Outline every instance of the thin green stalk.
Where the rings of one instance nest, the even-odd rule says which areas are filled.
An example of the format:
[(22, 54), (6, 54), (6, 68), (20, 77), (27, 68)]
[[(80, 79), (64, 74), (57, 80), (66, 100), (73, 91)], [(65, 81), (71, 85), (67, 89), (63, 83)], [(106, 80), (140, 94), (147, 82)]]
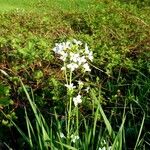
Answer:
[[(67, 74), (66, 69), (64, 70), (65, 74), (65, 78), (67, 85), (68, 83), (68, 78)], [(64, 65), (65, 66), (66, 66), (65, 62)]]
[(32, 139), (31, 134), (31, 129), (33, 134), (34, 133), (33, 130), (32, 126), (27, 114), (26, 107), (25, 109), (25, 116), (27, 128), (29, 141), (30, 141), (30, 146), (33, 147)]
[[(67, 138), (71, 137), (70, 136), (70, 122), (71, 118), (72, 104), (72, 90), (69, 90), (69, 105), (68, 118), (68, 122), (67, 126), (68, 124), (67, 131)], [(72, 72), (71, 70), (69, 79), (69, 83), (71, 86), (72, 80)]]
[(145, 113), (143, 109), (140, 104), (135, 101), (141, 108), (143, 112), (143, 117), (141, 125), (138, 136), (134, 149), (135, 150), (136, 150), (140, 139), (141, 134), (143, 129), (145, 118)]
[(79, 135), (79, 123), (78, 120), (79, 122), (78, 113), (78, 107), (76, 107), (76, 125), (77, 131), (77, 135)]
[(69, 139), (70, 135), (70, 127), (71, 113), (71, 109), (72, 101), (72, 97), (70, 97), (69, 100), (69, 106), (68, 119), (68, 125), (67, 136)]
[[(95, 113), (94, 121), (93, 132), (93, 142), (94, 142), (95, 135), (96, 129), (96, 127), (98, 116), (99, 107), (97, 107), (97, 109)], [(94, 143), (92, 143), (92, 144), (93, 144)]]

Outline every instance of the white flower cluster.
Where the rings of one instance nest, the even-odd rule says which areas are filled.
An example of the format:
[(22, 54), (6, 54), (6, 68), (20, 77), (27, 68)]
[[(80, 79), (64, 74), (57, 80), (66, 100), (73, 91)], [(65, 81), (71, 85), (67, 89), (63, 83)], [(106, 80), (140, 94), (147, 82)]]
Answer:
[(76, 108), (80, 102), (81, 104), (82, 102), (81, 95), (79, 93), (76, 98), (75, 96), (73, 99), (73, 101)]
[[(76, 143), (76, 141), (80, 139), (81, 138), (77, 135), (72, 134), (70, 137), (71, 138), (71, 142)], [(64, 138), (65, 139), (66, 138), (64, 134), (61, 132), (59, 136), (61, 136), (59, 137), (63, 139)]]
[(60, 134), (60, 138), (66, 138), (64, 134), (61, 132)]
[(77, 87), (73, 85), (73, 83), (69, 84), (65, 84), (65, 86), (70, 90), (72, 90)]
[[(80, 139), (78, 135), (76, 135), (72, 134), (70, 138), (71, 138), (71, 142), (76, 143), (76, 141)], [(59, 138), (66, 138), (64, 134), (61, 132), (59, 136), (61, 137)]]
[[(71, 72), (71, 73), (75, 70), (79, 68), (80, 68), (85, 72), (90, 72), (91, 70), (89, 66), (88, 61), (93, 61), (93, 55), (92, 51), (90, 51), (87, 44), (83, 44), (82, 42), (75, 39), (71, 40), (73, 41), (69, 41), (61, 43), (56, 43), (54, 49), (53, 47), (53, 51), (57, 54), (60, 55), (60, 58), (58, 58), (64, 62), (64, 66), (60, 69), (62, 70)], [(81, 104), (82, 102), (81, 96), (79, 93), (77, 96), (73, 98), (73, 101), (76, 108), (80, 102)], [(65, 85), (69, 91), (71, 91), (76, 88), (72, 82), (68, 83), (68, 81)], [(81, 81), (78, 82), (79, 86), (80, 91), (81, 90), (83, 86), (83, 82)], [(88, 93), (89, 88), (85, 89)]]
[(78, 135), (71, 135), (71, 142), (75, 143), (76, 141), (80, 139)]
[(56, 43), (54, 48), (53, 49), (53, 50), (55, 53), (60, 55), (60, 59), (65, 62), (65, 65), (60, 69), (62, 70), (69, 69), (70, 71), (74, 71), (76, 69), (80, 67), (81, 68), (83, 68), (84, 72), (90, 72), (91, 70), (88, 63), (88, 60), (93, 61), (93, 55), (92, 51), (90, 51), (86, 43), (84, 46), (83, 43), (81, 41), (77, 41), (76, 39), (71, 40), (73, 41), (69, 41), (61, 43)]

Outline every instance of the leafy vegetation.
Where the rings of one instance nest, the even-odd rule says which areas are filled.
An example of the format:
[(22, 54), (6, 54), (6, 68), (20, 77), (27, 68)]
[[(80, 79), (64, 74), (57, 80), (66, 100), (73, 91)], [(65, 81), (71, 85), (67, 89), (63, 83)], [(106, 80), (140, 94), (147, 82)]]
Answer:
[[(0, 61), (0, 149), (10, 148), (15, 149), (49, 149), (77, 149), (82, 147), (84, 149), (99, 149), (103, 147), (120, 150), (137, 149), (149, 149), (150, 145), (150, 135), (149, 131), (150, 119), (149, 101), (150, 95), (150, 15), (150, 5), (149, 0), (133, 0), (129, 1), (123, 0), (73, 0), (64, 1), (66, 0), (42, 0), (38, 1), (16, 0), (0, 0)], [(84, 84), (83, 92), (81, 92), (83, 96), (82, 102), (78, 108), (78, 116), (75, 110), (70, 111), (70, 117), (72, 115), (75, 126), (70, 126), (70, 132), (75, 132), (77, 125), (80, 139), (75, 144), (66, 138), (62, 138), (61, 132), (66, 137), (67, 133), (69, 109), (68, 108), (69, 95), (65, 86), (66, 82), (65, 76), (62, 70), (63, 62), (59, 59), (59, 55), (54, 53), (53, 49), (56, 43), (76, 39), (88, 44), (94, 58), (92, 62), (88, 62), (92, 72), (83, 74), (77, 69), (73, 74), (73, 82), (76, 87), (80, 79)], [(84, 92), (89, 86), (89, 94)], [(75, 118), (78, 118), (78, 126)]]

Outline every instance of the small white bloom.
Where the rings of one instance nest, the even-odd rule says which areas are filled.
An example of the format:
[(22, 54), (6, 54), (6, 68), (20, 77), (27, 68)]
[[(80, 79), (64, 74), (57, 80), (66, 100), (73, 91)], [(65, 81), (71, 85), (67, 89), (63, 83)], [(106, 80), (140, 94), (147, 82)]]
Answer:
[(62, 43), (56, 43), (54, 48), (53, 49), (54, 52), (58, 54), (59, 54), (63, 53), (61, 52), (67, 49), (70, 49), (71, 47), (71, 43), (69, 42), (65, 42), (67, 43), (64, 42)]
[(57, 43), (56, 43), (54, 48), (53, 49), (54, 52), (58, 54), (60, 54), (64, 49), (62, 44), (60, 43), (61, 44)]
[(89, 71), (90, 73), (91, 70), (88, 64), (89, 63), (85, 63), (84, 65), (83, 63), (84, 72)]
[(85, 54), (89, 55), (86, 57), (90, 58), (88, 59), (92, 61), (93, 59), (93, 52), (89, 50), (88, 45), (87, 47), (87, 42), (85, 45)]
[(109, 146), (108, 150), (111, 150), (112, 146)]
[(77, 135), (71, 135), (71, 142), (75, 143), (78, 139), (79, 141), (79, 136)]
[(71, 44), (68, 40), (66, 43), (63, 43), (64, 50), (69, 49), (71, 48)]
[(74, 55), (76, 53), (71, 52), (70, 53), (70, 60)]
[(76, 53), (70, 53), (70, 60), (76, 63), (79, 59), (80, 56), (79, 53), (75, 54)]
[(78, 60), (78, 64), (80, 65), (86, 62), (87, 60), (86, 61), (85, 56), (81, 56), (83, 57), (79, 57)]
[(87, 87), (85, 90), (88, 94), (90, 87)]
[(60, 52), (61, 56), (60, 59), (64, 61), (65, 61), (68, 55), (68, 53), (66, 53), (63, 51)]
[(72, 71), (73, 71), (79, 67), (76, 63), (71, 63), (67, 65), (67, 68), (71, 70)]
[(73, 83), (69, 84), (65, 84), (66, 87), (70, 90), (71, 90), (75, 88), (77, 87), (73, 85)]
[(65, 138), (64, 134), (61, 132), (60, 135), (61, 138)]
[(81, 97), (82, 96), (78, 94), (78, 96), (73, 98), (73, 101), (76, 108), (78, 104), (82, 102)]
[(64, 65), (61, 69), (62, 71), (66, 70), (66, 67)]
[(83, 83), (80, 79), (78, 82), (79, 87), (82, 87), (83, 85)]
[(93, 55), (92, 50), (88, 55), (89, 60), (92, 61), (93, 61)]
[(82, 42), (75, 39), (73, 39), (73, 43), (75, 43), (77, 45), (82, 45)]
[(105, 139), (102, 141), (105, 146), (107, 144)]
[(85, 54), (89, 54), (90, 53), (89, 49), (87, 45), (87, 42), (85, 45)]

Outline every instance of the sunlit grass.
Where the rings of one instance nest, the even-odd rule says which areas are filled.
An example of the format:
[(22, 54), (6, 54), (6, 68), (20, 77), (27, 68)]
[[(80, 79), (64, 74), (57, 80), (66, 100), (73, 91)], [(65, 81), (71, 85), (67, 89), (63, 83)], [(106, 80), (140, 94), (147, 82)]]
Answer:
[[(45, 12), (45, 13), (53, 11), (57, 11), (72, 12), (82, 12), (90, 10), (94, 6), (96, 6), (95, 3), (94, 3), (89, 0), (56, 0), (42, 0), (38, 1), (34, 0), (29, 1), (27, 0), (0, 0), (0, 11), (11, 11), (15, 9), (23, 9), (27, 11), (40, 12)], [(98, 2), (97, 4), (99, 4)]]

